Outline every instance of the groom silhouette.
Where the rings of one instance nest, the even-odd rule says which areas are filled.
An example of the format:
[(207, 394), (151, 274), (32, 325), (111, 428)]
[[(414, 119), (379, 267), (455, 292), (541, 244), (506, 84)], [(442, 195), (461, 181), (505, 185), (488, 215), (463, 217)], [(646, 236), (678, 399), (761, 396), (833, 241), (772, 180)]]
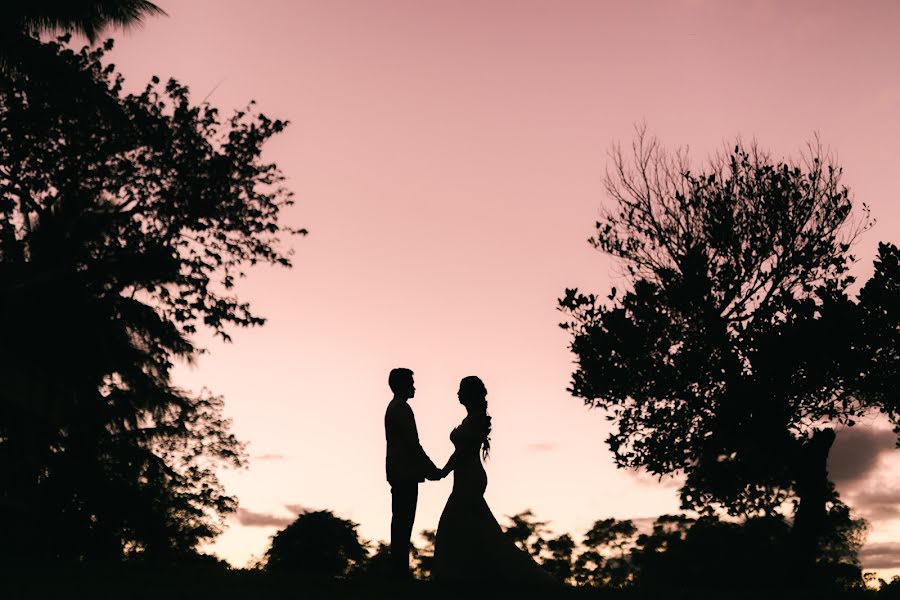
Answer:
[(387, 480), (391, 487), (392, 500), (391, 543), (391, 570), (393, 575), (402, 578), (410, 578), (409, 563), (410, 540), (414, 522), (418, 492), (418, 484), (426, 479), (439, 480), (443, 475), (427, 455), (420, 444), (413, 412), (407, 401), (415, 396), (413, 372), (405, 368), (395, 368), (390, 373), (388, 382), (394, 396), (385, 411), (385, 430), (387, 446), (386, 465)]

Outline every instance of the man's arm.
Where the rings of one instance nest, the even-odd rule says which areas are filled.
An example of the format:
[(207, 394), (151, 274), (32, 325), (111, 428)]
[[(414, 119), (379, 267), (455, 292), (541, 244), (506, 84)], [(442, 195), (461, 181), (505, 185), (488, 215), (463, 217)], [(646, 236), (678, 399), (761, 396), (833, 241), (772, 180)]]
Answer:
[(441, 472), (429, 457), (422, 447), (418, 437), (417, 428), (415, 421), (414, 414), (411, 408), (407, 404), (405, 412), (403, 410), (403, 420), (398, 432), (406, 448), (419, 464), (423, 474), (426, 478), (434, 480), (441, 478)]

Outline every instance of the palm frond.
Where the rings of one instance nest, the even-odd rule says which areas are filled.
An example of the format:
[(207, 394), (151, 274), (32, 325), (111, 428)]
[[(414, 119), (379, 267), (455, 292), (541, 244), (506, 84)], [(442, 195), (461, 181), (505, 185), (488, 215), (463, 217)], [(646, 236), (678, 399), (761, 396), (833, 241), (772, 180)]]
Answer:
[(92, 43), (108, 27), (127, 28), (142, 24), (147, 17), (167, 15), (157, 4), (144, 0), (33, 0), (29, 2), (10, 2), (6, 7), (0, 8), (0, 20), (24, 33), (35, 35), (45, 33), (70, 30), (85, 35)]

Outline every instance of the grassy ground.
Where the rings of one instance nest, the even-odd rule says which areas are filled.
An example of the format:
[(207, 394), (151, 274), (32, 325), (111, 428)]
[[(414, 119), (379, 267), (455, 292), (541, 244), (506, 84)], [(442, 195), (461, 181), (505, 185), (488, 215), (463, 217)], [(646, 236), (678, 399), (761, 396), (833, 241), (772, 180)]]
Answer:
[(69, 599), (93, 599), (116, 598), (143, 600), (180, 600), (285, 599), (289, 598), (332, 599), (414, 598), (444, 600), (472, 600), (476, 598), (489, 598), (519, 600), (534, 598), (591, 599), (602, 600), (776, 600), (780, 599), (805, 600), (878, 600), (879, 595), (872, 592), (829, 594), (807, 590), (688, 590), (661, 589), (656, 591), (612, 590), (598, 590), (567, 588), (548, 590), (509, 588), (448, 589), (425, 582), (414, 582), (401, 586), (382, 580), (339, 581), (242, 571), (226, 572), (195, 570), (123, 569), (119, 567), (107, 569), (72, 567), (52, 570), (24, 569), (0, 571), (0, 600), (13, 600), (38, 598)]

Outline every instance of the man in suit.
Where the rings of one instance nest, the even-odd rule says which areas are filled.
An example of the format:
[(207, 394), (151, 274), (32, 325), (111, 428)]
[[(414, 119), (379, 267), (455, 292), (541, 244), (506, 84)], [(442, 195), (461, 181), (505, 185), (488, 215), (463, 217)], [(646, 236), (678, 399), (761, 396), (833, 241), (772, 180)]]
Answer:
[(407, 401), (415, 396), (413, 372), (403, 367), (391, 370), (388, 383), (394, 395), (385, 412), (385, 430), (387, 446), (386, 467), (387, 479), (391, 487), (392, 501), (391, 541), (391, 567), (393, 575), (402, 578), (409, 578), (409, 560), (410, 542), (416, 510), (419, 483), (426, 479), (439, 480), (442, 476), (440, 471), (427, 455), (420, 444), (413, 412)]

